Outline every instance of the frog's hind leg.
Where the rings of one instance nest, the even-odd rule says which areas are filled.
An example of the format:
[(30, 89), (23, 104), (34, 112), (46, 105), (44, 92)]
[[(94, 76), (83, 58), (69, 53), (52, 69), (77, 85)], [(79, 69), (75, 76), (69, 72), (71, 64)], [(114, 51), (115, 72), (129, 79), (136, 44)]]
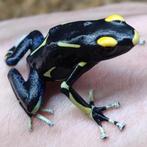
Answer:
[(90, 94), (90, 101), (89, 103), (84, 100), (72, 87), (73, 83), (86, 71), (94, 65), (94, 63), (92, 63), (80, 62), (75, 68), (71, 74), (66, 80), (61, 83), (61, 92), (63, 92), (71, 101), (74, 104), (82, 111), (95, 121), (97, 123), (100, 130), (100, 137), (103, 139), (107, 138), (106, 134), (102, 126), (102, 122), (105, 121), (106, 121), (116, 126), (122, 131), (126, 124), (115, 121), (111, 119), (104, 115), (104, 111), (111, 108), (117, 108), (120, 106), (118, 102), (113, 103), (105, 106), (98, 106), (100, 107), (95, 106), (93, 98), (93, 95), (91, 91)]
[(19, 61), (25, 54), (30, 48), (30, 50), (31, 52), (39, 46), (41, 45), (44, 39), (43, 35), (39, 31), (35, 30), (36, 31), (33, 31), (30, 33), (25, 37), (20, 42), (17, 46), (14, 46), (8, 50), (7, 54), (5, 56), (6, 59), (5, 60), (8, 66), (9, 65), (16, 65)]
[[(32, 116), (38, 117), (37, 118), (42, 120), (48, 124), (50, 126), (54, 125), (53, 124), (52, 122), (43, 116), (37, 113), (42, 103), (42, 100), (44, 92), (44, 82), (42, 78), (39, 75), (36, 70), (32, 69), (30, 69), (30, 72), (29, 77), (27, 81), (25, 81), (19, 72), (14, 68), (10, 70), (8, 74), (8, 78), (15, 94), (20, 104), (25, 111), (31, 119)], [(29, 127), (31, 128), (32, 121), (30, 121), (30, 125)]]

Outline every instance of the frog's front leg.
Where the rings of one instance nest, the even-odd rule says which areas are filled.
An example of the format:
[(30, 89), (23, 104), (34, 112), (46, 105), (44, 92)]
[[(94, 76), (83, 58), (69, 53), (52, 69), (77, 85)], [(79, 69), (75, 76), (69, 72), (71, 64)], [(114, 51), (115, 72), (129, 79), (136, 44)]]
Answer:
[[(53, 124), (52, 122), (43, 116), (37, 113), (41, 106), (44, 93), (44, 82), (42, 78), (40, 76), (36, 70), (31, 68), (30, 71), (29, 77), (27, 81), (25, 81), (19, 72), (14, 68), (10, 70), (8, 74), (8, 78), (12, 87), (13, 90), (20, 104), (25, 111), (31, 119), (32, 116), (38, 117), (37, 118), (42, 120), (48, 124), (50, 126), (54, 125)], [(29, 125), (30, 129), (31, 129), (31, 124), (30, 127)], [(30, 124), (32, 123), (30, 120)], [(51, 111), (50, 112), (51, 114)]]
[(103, 139), (107, 138), (106, 134), (102, 126), (102, 121), (106, 121), (111, 123), (115, 125), (121, 130), (125, 127), (125, 124), (117, 121), (115, 121), (107, 117), (103, 114), (103, 110), (104, 111), (110, 108), (117, 108), (119, 107), (119, 103), (116, 103), (105, 106), (100, 107), (96, 107), (92, 98), (92, 96), (90, 96), (91, 98), (90, 102), (88, 104), (72, 87), (73, 84), (82, 74), (96, 64), (92, 63), (94, 64), (90, 64), (85, 62), (80, 62), (76, 67), (72, 73), (67, 79), (67, 80), (62, 82), (61, 86), (61, 90), (72, 102), (74, 104), (81, 110), (84, 112), (97, 123), (100, 129), (100, 137)]
[(30, 49), (31, 53), (32, 52), (41, 45), (44, 39), (43, 35), (39, 31), (35, 30), (36, 31), (33, 31), (30, 33), (22, 40), (20, 42), (17, 46), (14, 46), (8, 50), (7, 54), (5, 55), (6, 59), (5, 60), (8, 66), (9, 65), (16, 65), (20, 59), (24, 56), (26, 52)]

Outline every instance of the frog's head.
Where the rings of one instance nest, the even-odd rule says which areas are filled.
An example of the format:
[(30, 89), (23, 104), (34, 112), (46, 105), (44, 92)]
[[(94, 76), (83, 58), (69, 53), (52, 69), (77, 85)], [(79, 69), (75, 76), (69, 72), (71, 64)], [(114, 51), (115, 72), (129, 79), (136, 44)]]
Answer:
[(139, 42), (140, 38), (138, 33), (134, 28), (127, 24), (122, 16), (118, 15), (114, 14), (116, 15), (112, 15), (106, 18), (101, 20), (102, 24), (101, 29), (103, 31), (98, 31), (99, 36), (98, 37), (96, 43), (97, 41), (97, 44), (100, 48), (100, 52), (102, 56), (102, 58), (107, 59), (114, 57), (115, 57), (124, 53), (128, 51), (133, 47)]

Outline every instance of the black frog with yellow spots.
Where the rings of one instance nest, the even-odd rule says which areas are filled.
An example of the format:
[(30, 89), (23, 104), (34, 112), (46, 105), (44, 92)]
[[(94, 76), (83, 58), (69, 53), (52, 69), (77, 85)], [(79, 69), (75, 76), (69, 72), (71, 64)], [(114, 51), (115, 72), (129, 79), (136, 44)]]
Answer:
[[(30, 118), (33, 116), (35, 116), (45, 122), (49, 125), (54, 125), (51, 121), (47, 119), (43, 116), (37, 113), (41, 106), (44, 94), (45, 84), (45, 80), (57, 81), (58, 80), (62, 81), (61, 86), (61, 90), (71, 101), (74, 104), (91, 118), (96, 121), (100, 129), (102, 139), (106, 138), (105, 132), (102, 126), (102, 121), (107, 121), (117, 126), (121, 131), (126, 124), (118, 122), (106, 117), (102, 112), (110, 108), (116, 108), (120, 106), (118, 102), (106, 106), (100, 107), (96, 107), (92, 98), (92, 92), (90, 95), (91, 98), (89, 103), (84, 100), (72, 87), (74, 83), (79, 77), (98, 63), (103, 60), (106, 60), (120, 55), (128, 51), (133, 47), (139, 42), (139, 35), (135, 29), (126, 23), (123, 17), (119, 15), (114, 14), (106, 18), (98, 20), (85, 21), (81, 21), (73, 22), (57, 26), (50, 29), (46, 37), (45, 37), (38, 31), (34, 31), (27, 35), (18, 45), (11, 48), (6, 55), (6, 61), (7, 65), (16, 65), (20, 59), (24, 56), (27, 51), (30, 50), (30, 53), (27, 58), (27, 62), (29, 66), (30, 70), (29, 76), (27, 81), (25, 81), (20, 73), (14, 68), (9, 71), (8, 76), (10, 82), (15, 94), (21, 105)], [(43, 110), (47, 112), (53, 112), (49, 109)]]

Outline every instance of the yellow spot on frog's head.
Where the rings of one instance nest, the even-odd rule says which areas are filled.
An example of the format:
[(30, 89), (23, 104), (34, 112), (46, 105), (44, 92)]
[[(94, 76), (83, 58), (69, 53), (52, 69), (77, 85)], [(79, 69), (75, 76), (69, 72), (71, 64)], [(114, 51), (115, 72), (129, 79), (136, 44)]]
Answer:
[(106, 18), (105, 19), (106, 22), (119, 21), (125, 21), (123, 17), (123, 16), (116, 14), (112, 14), (114, 15), (111, 15)]
[(114, 47), (118, 44), (117, 40), (112, 37), (109, 37), (106, 36), (102, 37), (97, 40), (97, 44), (103, 47)]
[(134, 45), (138, 44), (140, 38), (139, 34), (135, 29), (134, 32), (134, 36), (132, 40), (133, 44)]

